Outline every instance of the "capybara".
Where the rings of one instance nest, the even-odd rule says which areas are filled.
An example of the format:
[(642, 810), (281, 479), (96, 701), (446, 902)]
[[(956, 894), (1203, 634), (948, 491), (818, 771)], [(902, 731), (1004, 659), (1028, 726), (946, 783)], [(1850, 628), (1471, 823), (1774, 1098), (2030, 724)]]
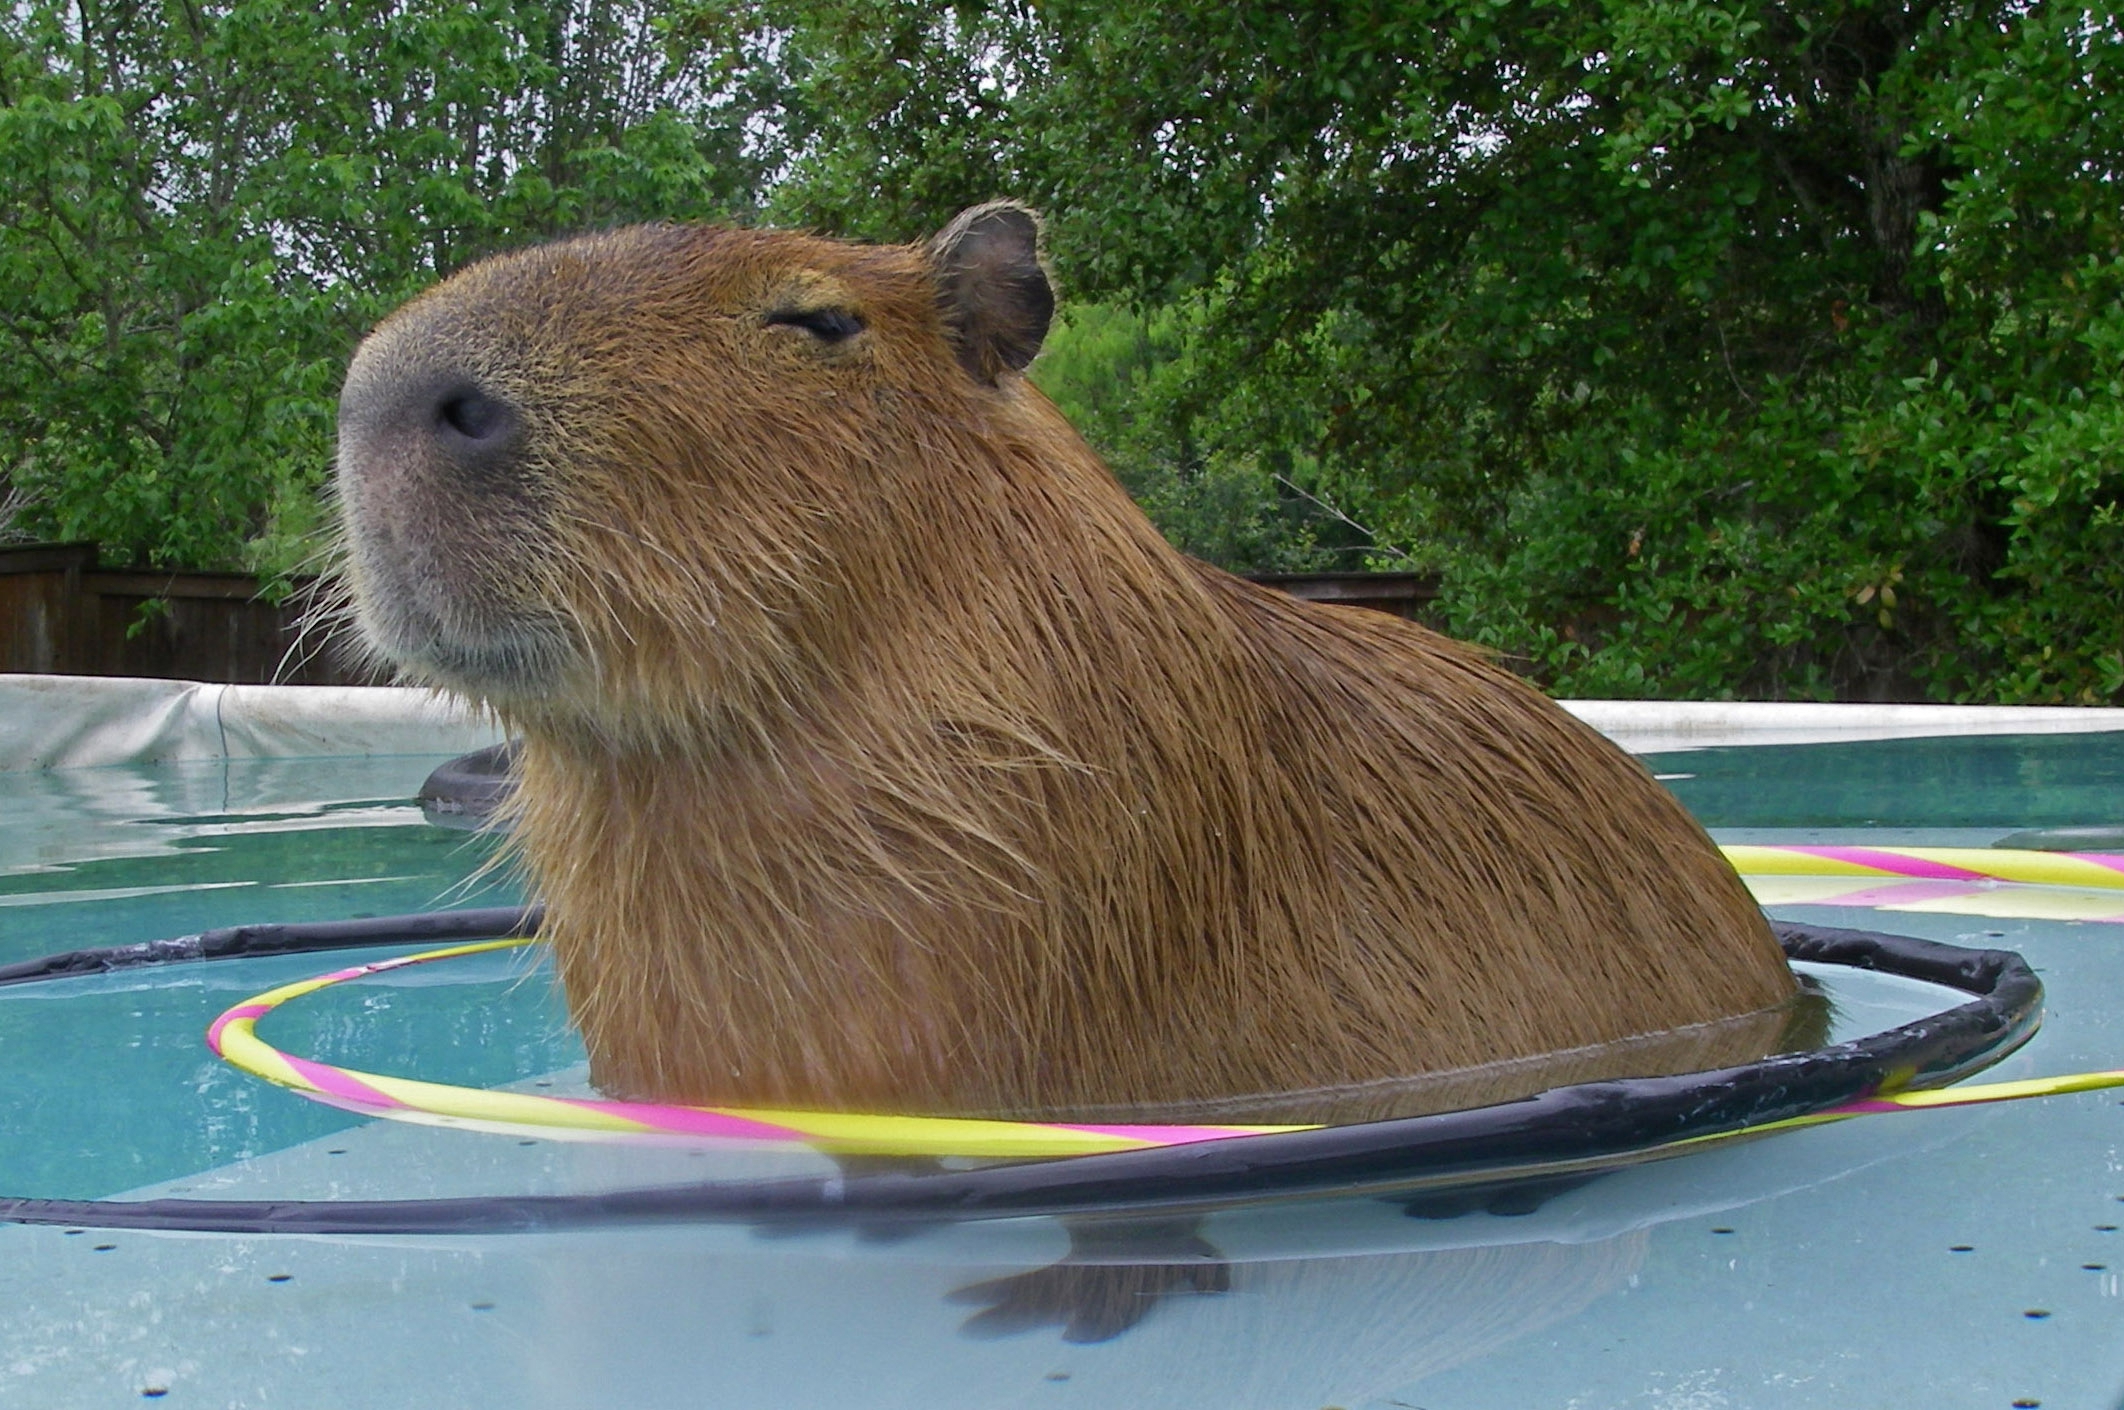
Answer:
[(524, 739), (515, 830), (600, 1087), (626, 1097), (920, 1113), (1274, 1117), (1418, 1110), (1520, 1094), (1566, 1078), (1689, 1070), (1770, 1052), (1795, 1009), (1795, 982), (1753, 902), (1700, 828), (1637, 763), (1476, 651), (1387, 615), (1300, 603), (1189, 559), (1165, 544), (1097, 457), (1025, 376), (1055, 306), (1030, 212), (998, 202), (967, 211), (924, 246), (871, 247), (789, 232), (676, 225), (630, 227), (496, 257), (457, 273), (384, 320), (357, 351), (342, 394), (338, 470), (347, 594), (362, 637), (405, 678), (483, 702)]

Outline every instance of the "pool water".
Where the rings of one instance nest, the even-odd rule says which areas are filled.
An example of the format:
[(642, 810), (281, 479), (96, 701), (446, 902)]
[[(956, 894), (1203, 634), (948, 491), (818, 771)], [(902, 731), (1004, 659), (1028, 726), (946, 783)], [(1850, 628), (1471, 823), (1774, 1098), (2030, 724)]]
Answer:
[(1702, 749), (1644, 759), (1707, 826), (1728, 841), (1761, 830), (1894, 829), (1904, 836), (1921, 829), (1935, 845), (1981, 844), (2026, 829), (2124, 824), (2124, 733), (1900, 739), (1849, 743)]
[(507, 874), (474, 880), (494, 849), (478, 834), (426, 826), (412, 793), (441, 756), (388, 756), (344, 759), (261, 759), (0, 773), (0, 964), (68, 949), (131, 943), (231, 924), (395, 914), (443, 907), (510, 904), (518, 894)]
[[(2095, 1093), (1977, 1109), (1869, 1118), (1618, 1172), (1557, 1196), (1532, 1214), (1416, 1219), (1381, 1201), (1340, 1200), (1212, 1215), (1182, 1240), (1149, 1240), (1146, 1262), (1224, 1261), (1220, 1278), (1116, 1285), (1149, 1309), (1129, 1331), (1089, 1344), (1067, 1339), (1068, 1309), (1042, 1304), (1036, 1274), (1069, 1247), (1054, 1220), (1011, 1220), (883, 1238), (847, 1229), (773, 1238), (733, 1225), (483, 1236), (229, 1236), (0, 1227), (0, 1406), (409, 1406), (1223, 1407), (1227, 1410), (1521, 1410), (1525, 1407), (2099, 1407), (2124, 1405), (2124, 1113), (2114, 1095)], [(0, 990), (0, 1194), (52, 1197), (393, 1198), (612, 1189), (742, 1169), (755, 1156), (573, 1144), (367, 1121), (275, 1089), (219, 1064), (199, 1040), (214, 1013), (261, 990), (347, 962), (303, 955), (139, 970)], [(518, 900), (483, 839), (424, 825), (411, 795), (436, 758), (221, 763), (0, 775), (0, 961), (260, 920), (326, 919)], [(2028, 828), (2124, 823), (2124, 734), (1695, 750), (1647, 760), (1723, 840), (1983, 845)], [(581, 1082), (581, 1047), (536, 956), (504, 955), (430, 966), (315, 994), (259, 1025), (286, 1051), (472, 1085)], [(2124, 924), (1810, 905), (1772, 908), (1781, 917), (2022, 951), (2048, 987), (2047, 1026), (2001, 1076), (2124, 1067)], [(1842, 979), (1842, 1031), (1888, 1026), (1936, 1002), (1904, 981)]]

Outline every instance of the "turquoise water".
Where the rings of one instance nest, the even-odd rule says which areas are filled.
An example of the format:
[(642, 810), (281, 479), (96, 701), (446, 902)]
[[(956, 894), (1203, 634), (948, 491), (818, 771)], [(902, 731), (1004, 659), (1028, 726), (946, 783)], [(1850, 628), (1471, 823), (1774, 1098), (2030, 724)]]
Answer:
[[(729, 1227), (448, 1239), (170, 1236), (0, 1226), (0, 1406), (539, 1407), (1226, 1407), (1230, 1410), (1812, 1407), (2097, 1407), (2124, 1405), (2124, 1107), (2101, 1093), (1976, 1110), (1873, 1118), (1608, 1175), (1526, 1216), (1414, 1220), (1374, 1200), (1215, 1215), (1198, 1232), (1230, 1264), (1225, 1292), (1166, 1297), (1112, 1341), (1076, 1345), (1049, 1319), (1007, 1336), (978, 1335), (982, 1280), (1037, 1271), (1068, 1246), (1052, 1220), (944, 1229), (886, 1242), (839, 1231), (773, 1240)], [(145, 1191), (222, 1197), (341, 1198), (612, 1188), (722, 1169), (692, 1152), (577, 1146), (357, 1120), (226, 1070), (199, 1040), (211, 1016), (251, 993), (346, 962), (313, 955), (188, 966), (0, 990), (0, 1193), (81, 1197)], [(425, 826), (409, 799), (432, 758), (0, 774), (0, 961), (251, 921), (321, 919), (515, 901), (509, 883), (474, 884), (487, 843)], [(2124, 735), (1701, 750), (1649, 761), (1723, 838), (1980, 844), (2020, 828), (2124, 821)], [(261, 1024), (261, 1035), (292, 1052), (458, 1082), (580, 1081), (580, 1053), (544, 971), (516, 957), (443, 964), (304, 998)], [(2022, 950), (2045, 977), (2050, 1017), (2011, 1075), (2124, 1066), (2124, 925), (1794, 906), (1779, 915)], [(1862, 1027), (1926, 1007), (1925, 996), (1858, 984), (1845, 1023)]]
[(1811, 827), (1994, 830), (2124, 824), (2124, 734), (2061, 734), (1970, 738), (1928, 738), (1817, 745), (1706, 749), (1645, 759), (1706, 825), (1718, 829)]
[(394, 914), (451, 906), (511, 904), (519, 891), (505, 876), (483, 885), (471, 880), (492, 850), (478, 835), (426, 827), (412, 795), (442, 755), (351, 759), (258, 760), (0, 773), (0, 963), (70, 949), (156, 939), (222, 925)]
[[(509, 879), (475, 880), (493, 850), (486, 839), (425, 826), (411, 794), (439, 758), (217, 762), (0, 775), (0, 964), (61, 951), (158, 939), (236, 923), (335, 919), (515, 902), (520, 890)], [(334, 967), (332, 957), (302, 956), (0, 988), (0, 1131), (38, 1132), (43, 1139), (0, 1143), (0, 1190), (13, 1196), (98, 1197), (240, 1160), (360, 1123), (341, 1111), (286, 1097), (219, 1063), (199, 1042), (212, 1017), (255, 991)], [(536, 986), (550, 1007), (497, 1033), (492, 1008), (463, 1001), (480, 994), (403, 988), (388, 1007), (402, 1020), (421, 1024), (424, 1042), (462, 1055), (466, 1077), (489, 1083), (573, 1061), (580, 1054), (548, 985)], [(348, 1004), (377, 1005), (373, 996), (329, 994), (280, 1020), (294, 1051), (315, 1051), (364, 1020)]]

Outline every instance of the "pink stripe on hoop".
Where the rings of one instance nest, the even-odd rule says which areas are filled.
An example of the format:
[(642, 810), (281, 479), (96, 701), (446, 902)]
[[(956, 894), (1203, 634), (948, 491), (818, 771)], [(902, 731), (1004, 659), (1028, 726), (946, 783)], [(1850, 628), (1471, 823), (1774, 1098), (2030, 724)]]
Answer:
[(281, 1052), (280, 1057), (302, 1078), (320, 1091), (342, 1101), (355, 1103), (370, 1109), (402, 1109), (406, 1104), (360, 1081), (344, 1070), (311, 1061)]
[(1855, 888), (1788, 904), (1881, 907), (1950, 900), (1976, 895), (1996, 894), (1995, 890), (1971, 885), (1960, 881), (1904, 880), (1881, 878), (1869, 882), (1868, 878), (1852, 877), (1847, 879), (1860, 884)]
[(363, 964), (334, 971), (318, 978), (314, 983), (317, 987), (358, 979), (404, 967), (408, 962), (422, 960), (426, 956), (414, 955)]
[(1911, 1110), (1902, 1104), (1877, 1096), (1870, 1096), (1855, 1099), (1828, 1109), (1821, 1114), (1826, 1116), (1847, 1115), (1882, 1114), (1896, 1113)]
[(254, 1020), (271, 1012), (271, 1006), (258, 1003), (247, 1003), (230, 1009), (219, 1016), (209, 1028), (206, 1040), (209, 1047), (218, 1056), (222, 1054), (221, 1035), (226, 1026), (232, 1022), (245, 1019)]
[(791, 1128), (709, 1109), (670, 1105), (560, 1097), (552, 1099), (572, 1106), (636, 1121), (659, 1131), (724, 1139), (785, 1141), (806, 1134)]
[(1056, 1128), (1121, 1139), (1140, 1141), (1152, 1146), (1173, 1146), (1236, 1138), (1259, 1133), (1246, 1128), (1219, 1126), (1123, 1125), (1070, 1123), (1050, 1123)]
[(2124, 873), (2124, 854), (2077, 853), (2073, 854), (2090, 863)]
[(311, 981), (315, 988), (385, 973), (409, 966), (430, 962), (439, 957), (435, 952), (423, 952), (373, 961), (333, 971)]
[(1939, 880), (1981, 881), (1992, 879), (1984, 873), (1893, 852), (1864, 847), (1825, 845), (1793, 845), (1784, 850), (1867, 867), (1893, 875)]

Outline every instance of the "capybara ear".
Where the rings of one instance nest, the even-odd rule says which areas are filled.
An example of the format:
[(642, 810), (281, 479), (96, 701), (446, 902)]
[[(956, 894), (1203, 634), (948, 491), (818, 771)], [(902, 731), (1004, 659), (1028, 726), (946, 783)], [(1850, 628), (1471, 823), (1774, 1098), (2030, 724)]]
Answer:
[(996, 201), (965, 210), (931, 240), (929, 248), (937, 279), (939, 300), (961, 364), (980, 382), (992, 385), (1003, 372), (1023, 370), (1037, 355), (1052, 319), (1056, 299), (1038, 254), (1039, 221), (1034, 212), (1014, 202)]

